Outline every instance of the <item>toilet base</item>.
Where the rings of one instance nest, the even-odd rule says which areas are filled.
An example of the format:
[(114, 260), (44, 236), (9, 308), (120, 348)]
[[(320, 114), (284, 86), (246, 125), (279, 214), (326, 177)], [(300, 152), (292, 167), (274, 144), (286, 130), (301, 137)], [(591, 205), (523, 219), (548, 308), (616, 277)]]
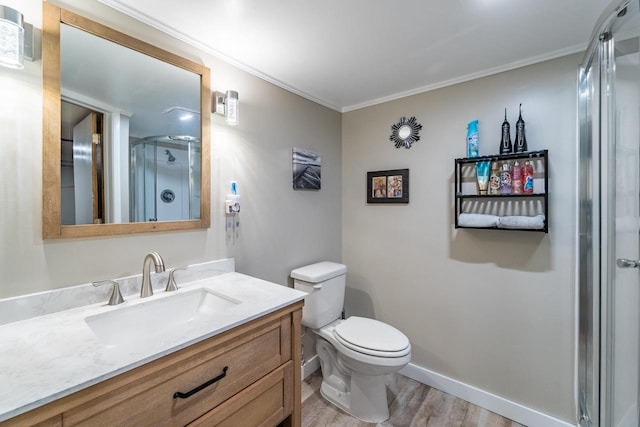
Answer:
[(384, 375), (378, 376), (362, 375), (352, 371), (349, 390), (345, 392), (334, 387), (327, 381), (323, 380), (320, 390), (322, 395), (326, 400), (335, 405), (347, 413), (365, 422), (378, 423), (385, 421), (389, 418), (385, 379)]
[(380, 357), (358, 352), (343, 345), (335, 339), (334, 332), (336, 327), (343, 320), (336, 321), (318, 330), (312, 330), (316, 335), (316, 349), (320, 362), (323, 379), (321, 387), (321, 394), (328, 401), (353, 416), (363, 421), (374, 423), (379, 423), (389, 419), (389, 413), (385, 380), (387, 375), (397, 372), (408, 364), (411, 357), (410, 350), (400, 357)]
[(348, 368), (343, 358), (330, 343), (318, 336), (316, 346), (320, 361), (323, 378), (320, 390), (323, 397), (328, 401), (353, 416), (363, 421), (375, 423), (383, 422), (389, 418), (385, 379), (385, 375), (372, 375), (358, 372)]

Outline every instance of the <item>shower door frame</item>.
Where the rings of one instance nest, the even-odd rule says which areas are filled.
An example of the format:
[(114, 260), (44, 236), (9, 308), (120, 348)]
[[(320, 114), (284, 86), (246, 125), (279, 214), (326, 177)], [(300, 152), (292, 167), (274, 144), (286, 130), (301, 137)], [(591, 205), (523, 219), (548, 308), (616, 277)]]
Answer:
[[(615, 270), (615, 203), (610, 202), (615, 199), (615, 80), (614, 33), (622, 24), (628, 8), (632, 8), (632, 13), (638, 13), (638, 0), (612, 1), (600, 17), (579, 70), (578, 87), (578, 118), (579, 122), (578, 171), (578, 297), (579, 301), (578, 380), (577, 408), (579, 424), (583, 427), (604, 427), (611, 416), (612, 379), (608, 377), (612, 370), (613, 358), (607, 357), (613, 345), (613, 328), (612, 313), (609, 307)], [(598, 114), (592, 114), (594, 104)]]
[[(202, 170), (196, 164), (202, 162), (202, 156), (201, 139), (196, 137), (161, 135), (155, 135), (139, 139), (129, 144), (129, 214), (133, 222), (158, 221), (158, 151), (159, 144), (175, 149), (184, 150), (178, 146), (172, 148), (172, 139), (174, 144), (180, 145), (177, 141), (183, 142), (187, 156), (188, 192), (187, 198), (188, 218), (172, 219), (170, 221), (190, 220), (199, 219), (201, 213), (194, 206), (194, 196), (198, 198), (198, 206), (200, 202), (200, 197), (202, 190), (200, 186)], [(137, 175), (146, 164), (146, 154), (142, 165), (138, 164), (139, 160), (134, 150), (141, 145), (144, 152), (148, 147), (153, 146), (153, 157), (152, 161), (153, 167), (153, 217), (149, 218), (149, 215), (143, 215), (143, 219), (139, 219), (140, 210), (137, 201), (142, 199), (144, 213), (147, 214), (147, 200), (145, 200), (147, 193), (146, 184), (144, 190), (139, 194), (137, 186)], [(194, 174), (198, 175), (198, 179), (194, 179)]]

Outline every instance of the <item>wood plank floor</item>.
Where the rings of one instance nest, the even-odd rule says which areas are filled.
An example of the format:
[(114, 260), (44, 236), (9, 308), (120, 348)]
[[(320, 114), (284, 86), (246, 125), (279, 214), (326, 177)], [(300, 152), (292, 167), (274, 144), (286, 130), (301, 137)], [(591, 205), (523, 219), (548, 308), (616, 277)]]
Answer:
[(326, 401), (321, 395), (319, 390), (322, 379), (319, 369), (302, 382), (302, 427), (414, 427), (525, 427), (520, 424), (500, 416), (487, 410), (398, 374), (391, 375), (387, 379), (387, 393), (390, 411), (390, 418), (385, 422), (378, 424), (364, 422), (348, 415), (344, 412)]

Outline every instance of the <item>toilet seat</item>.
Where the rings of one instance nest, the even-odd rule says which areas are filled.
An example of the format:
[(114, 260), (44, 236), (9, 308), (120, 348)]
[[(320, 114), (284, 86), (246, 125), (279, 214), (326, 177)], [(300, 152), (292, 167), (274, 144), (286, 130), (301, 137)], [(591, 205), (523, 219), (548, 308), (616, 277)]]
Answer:
[(353, 316), (337, 324), (334, 329), (334, 336), (339, 343), (352, 350), (361, 353), (377, 357), (390, 358), (403, 357), (410, 353), (411, 349), (408, 338), (401, 332), (395, 328), (385, 323), (372, 319)]

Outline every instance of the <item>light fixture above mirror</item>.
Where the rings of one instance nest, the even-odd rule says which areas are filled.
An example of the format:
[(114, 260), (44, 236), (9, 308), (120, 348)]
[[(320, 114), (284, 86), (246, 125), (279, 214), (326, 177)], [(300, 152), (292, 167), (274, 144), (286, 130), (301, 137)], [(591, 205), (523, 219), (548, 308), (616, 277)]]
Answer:
[(43, 6), (43, 84), (44, 91), (43, 131), (43, 238), (66, 238), (208, 228), (210, 221), (210, 118), (211, 92), (209, 87), (210, 73), (208, 68), (121, 33), (44, 1)]
[(6, 6), (0, 5), (0, 65), (10, 68), (19, 69), (23, 69), (24, 65), (23, 61), (25, 57), (28, 59), (33, 59), (33, 26), (25, 22), (22, 13), (12, 8)]

